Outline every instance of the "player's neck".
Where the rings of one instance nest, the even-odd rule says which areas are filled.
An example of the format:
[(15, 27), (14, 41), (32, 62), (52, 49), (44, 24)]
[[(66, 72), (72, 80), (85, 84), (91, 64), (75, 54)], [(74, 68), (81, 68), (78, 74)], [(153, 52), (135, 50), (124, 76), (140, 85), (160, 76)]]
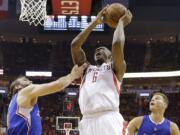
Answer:
[(163, 120), (164, 122), (164, 117), (163, 113), (155, 112), (157, 113), (152, 112), (150, 115), (150, 119), (157, 124), (162, 122)]
[(99, 67), (103, 64), (99, 65), (101, 64), (96, 64), (96, 67)]
[(97, 61), (96, 64), (97, 67), (99, 67), (104, 63), (102, 62), (101, 62)]
[(104, 63), (96, 63), (97, 68), (98, 67), (101, 67)]

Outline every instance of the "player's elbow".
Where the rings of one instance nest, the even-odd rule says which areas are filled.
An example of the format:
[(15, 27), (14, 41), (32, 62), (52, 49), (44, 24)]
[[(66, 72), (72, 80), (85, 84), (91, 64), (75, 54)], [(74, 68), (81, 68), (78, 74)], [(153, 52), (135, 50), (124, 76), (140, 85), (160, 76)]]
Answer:
[(73, 40), (71, 43), (71, 49), (74, 49), (76, 46), (76, 42)]
[(79, 41), (78, 43), (78, 37), (76, 37), (76, 38), (72, 40), (71, 45), (71, 47), (72, 49), (80, 47), (78, 45)]
[(77, 52), (79, 49), (77, 44), (76, 41), (72, 41), (71, 44), (71, 53), (72, 55), (77, 53)]

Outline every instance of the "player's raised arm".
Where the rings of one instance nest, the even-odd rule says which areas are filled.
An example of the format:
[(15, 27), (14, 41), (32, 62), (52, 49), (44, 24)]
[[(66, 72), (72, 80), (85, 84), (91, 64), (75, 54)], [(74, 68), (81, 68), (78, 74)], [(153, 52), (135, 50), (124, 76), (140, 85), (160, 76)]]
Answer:
[(19, 105), (23, 107), (28, 107), (32, 105), (30, 103), (32, 99), (35, 99), (39, 97), (39, 96), (43, 96), (57, 92), (62, 90), (69, 85), (76, 79), (77, 79), (83, 75), (83, 73), (87, 66), (87, 64), (83, 64), (83, 65), (79, 67), (76, 64), (73, 68), (70, 74), (67, 75), (58, 79), (55, 81), (48, 83), (38, 85), (34, 84), (32, 84), (26, 87), (20, 91), (19, 90), (17, 101)]
[(97, 25), (102, 23), (103, 22), (103, 18), (102, 18), (105, 13), (107, 7), (106, 7), (102, 9), (98, 14), (96, 19), (91, 22), (87, 28), (86, 28), (76, 36), (73, 40), (71, 44), (71, 52), (73, 60), (73, 63), (76, 64), (81, 65), (87, 61), (86, 58), (86, 57), (85, 53), (81, 47), (89, 35), (96, 26)]
[(113, 36), (112, 49), (112, 55), (113, 65), (113, 69), (116, 75), (119, 80), (122, 80), (124, 74), (126, 70), (126, 63), (124, 59), (124, 45), (125, 41), (124, 26), (131, 22), (132, 16), (131, 12), (128, 9), (125, 13), (125, 15), (121, 18), (120, 19), (116, 28)]

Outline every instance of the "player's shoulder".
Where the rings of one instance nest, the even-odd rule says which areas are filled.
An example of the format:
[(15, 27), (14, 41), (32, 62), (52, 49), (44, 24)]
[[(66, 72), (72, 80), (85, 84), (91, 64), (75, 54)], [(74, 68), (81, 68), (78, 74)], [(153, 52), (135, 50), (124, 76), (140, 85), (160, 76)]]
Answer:
[(144, 118), (144, 116), (139, 116), (134, 118), (128, 123), (133, 125), (139, 127), (140, 127), (141, 124)]
[(174, 127), (175, 126), (176, 126), (178, 125), (174, 122), (170, 120), (169, 119), (170, 125)]
[(30, 84), (30, 85), (22, 89), (18, 92), (18, 98), (19, 96), (23, 96), (30, 95), (28, 94), (32, 91), (31, 90), (38, 86), (40, 85), (38, 84)]
[(137, 116), (139, 117), (135, 117), (134, 119), (136, 122), (140, 122), (141, 124), (142, 120), (143, 122), (144, 116)]
[(179, 127), (178, 126), (175, 122), (171, 121), (170, 122), (171, 135), (180, 135)]
[(17, 101), (18, 105), (20, 100), (21, 101), (24, 100), (22, 101), (27, 100), (31, 100), (31, 96), (33, 92), (32, 92), (35, 88), (41, 86), (38, 84), (30, 84), (30, 85), (20, 90), (17, 95)]

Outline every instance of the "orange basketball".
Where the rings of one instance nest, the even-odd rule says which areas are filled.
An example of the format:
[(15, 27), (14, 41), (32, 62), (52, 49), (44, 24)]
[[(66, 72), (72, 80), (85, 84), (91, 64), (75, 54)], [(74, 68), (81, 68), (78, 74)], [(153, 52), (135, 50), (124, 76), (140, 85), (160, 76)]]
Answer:
[(119, 3), (114, 3), (112, 4), (108, 7), (106, 11), (107, 11), (105, 15), (106, 22), (110, 27), (115, 28), (116, 28), (117, 25), (119, 20), (125, 13), (126, 7)]

